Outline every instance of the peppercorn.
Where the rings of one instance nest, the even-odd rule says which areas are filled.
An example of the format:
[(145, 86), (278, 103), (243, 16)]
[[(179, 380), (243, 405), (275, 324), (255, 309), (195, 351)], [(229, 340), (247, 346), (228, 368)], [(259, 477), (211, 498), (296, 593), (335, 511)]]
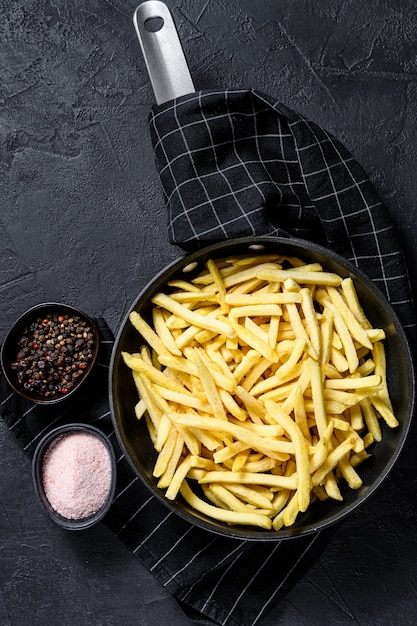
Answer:
[(15, 361), (10, 366), (16, 373), (17, 384), (29, 393), (33, 392), (47, 399), (51, 399), (56, 396), (68, 393), (84, 374), (84, 370), (93, 356), (92, 348), (94, 343), (92, 329), (85, 320), (78, 316), (72, 316), (58, 314), (48, 314), (44, 317), (38, 317), (25, 328), (19, 340), (16, 349)]

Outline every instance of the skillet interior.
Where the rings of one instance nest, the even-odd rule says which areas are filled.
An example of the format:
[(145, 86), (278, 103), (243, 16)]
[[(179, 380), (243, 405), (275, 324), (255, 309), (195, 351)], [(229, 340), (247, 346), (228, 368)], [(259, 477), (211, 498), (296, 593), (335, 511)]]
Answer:
[[(230, 240), (209, 246), (174, 263), (160, 273), (141, 293), (131, 307), (150, 322), (151, 299), (156, 292), (166, 290), (165, 283), (176, 278), (189, 279), (201, 271), (208, 259), (240, 254), (251, 254), (261, 246), (263, 251), (299, 257), (307, 262), (320, 262), (325, 270), (337, 273), (344, 277), (352, 276), (361, 303), (372, 325), (385, 329), (388, 385), (395, 414), (401, 425), (396, 429), (383, 428), (383, 441), (372, 447), (371, 457), (358, 469), (364, 484), (359, 490), (343, 489), (344, 502), (330, 501), (313, 503), (306, 512), (298, 516), (296, 523), (290, 528), (277, 531), (267, 531), (244, 526), (236, 527), (212, 520), (193, 510), (180, 497), (173, 502), (167, 500), (152, 474), (156, 453), (150, 440), (144, 420), (136, 421), (133, 409), (138, 398), (130, 371), (125, 365), (121, 356), (121, 351), (136, 352), (140, 346), (140, 338), (126, 316), (117, 336), (112, 356), (110, 371), (110, 402), (114, 427), (120, 444), (135, 471), (147, 486), (165, 505), (190, 522), (209, 531), (232, 537), (249, 540), (277, 540), (290, 538), (317, 531), (342, 519), (367, 499), (384, 480), (395, 462), (403, 446), (412, 419), (414, 399), (414, 377), (413, 364), (408, 343), (401, 325), (391, 307), (373, 283), (350, 263), (328, 250), (309, 242), (299, 240), (273, 237), (256, 237)], [(190, 272), (191, 264), (197, 264)]]

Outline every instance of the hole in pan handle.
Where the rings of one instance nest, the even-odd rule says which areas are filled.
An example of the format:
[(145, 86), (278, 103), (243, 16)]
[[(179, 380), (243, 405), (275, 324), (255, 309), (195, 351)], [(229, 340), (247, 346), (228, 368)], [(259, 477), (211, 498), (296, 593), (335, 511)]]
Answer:
[(133, 20), (157, 104), (160, 104), (195, 91), (195, 89), (172, 16), (166, 5), (158, 0), (145, 0), (135, 10)]

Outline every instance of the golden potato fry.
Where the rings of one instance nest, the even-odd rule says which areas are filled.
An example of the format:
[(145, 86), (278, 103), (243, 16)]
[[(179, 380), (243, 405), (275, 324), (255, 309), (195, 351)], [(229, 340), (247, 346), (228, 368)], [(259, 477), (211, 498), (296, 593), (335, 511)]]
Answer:
[(194, 494), (186, 481), (183, 481), (181, 488), (181, 494), (191, 507), (210, 517), (229, 524), (257, 526), (269, 530), (272, 528), (272, 521), (267, 515), (255, 513), (244, 513), (222, 509), (211, 505), (207, 503)]
[(286, 431), (294, 445), (295, 453), (295, 460), (297, 469), (298, 483), (297, 489), (298, 507), (301, 512), (305, 511), (309, 505), (310, 499), (311, 483), (307, 443), (301, 430), (293, 419), (289, 416), (280, 408), (278, 404), (268, 399), (265, 403), (267, 411), (282, 427)]
[(290, 278), (297, 283), (304, 284), (314, 284), (339, 286), (342, 282), (342, 278), (336, 274), (322, 271), (316, 271), (288, 270), (284, 270), (264, 268), (265, 269), (259, 269), (256, 274), (257, 278), (268, 281), (284, 282), (290, 274)]
[(159, 292), (153, 297), (152, 302), (157, 305), (170, 311), (188, 322), (192, 325), (205, 329), (211, 330), (229, 337), (235, 337), (235, 332), (229, 323), (221, 321), (217, 319), (213, 319), (190, 310), (173, 300), (168, 296)]
[(137, 312), (133, 311), (129, 314), (129, 319), (132, 324), (138, 332), (149, 345), (159, 354), (169, 354), (169, 349), (166, 347), (157, 334), (141, 316)]

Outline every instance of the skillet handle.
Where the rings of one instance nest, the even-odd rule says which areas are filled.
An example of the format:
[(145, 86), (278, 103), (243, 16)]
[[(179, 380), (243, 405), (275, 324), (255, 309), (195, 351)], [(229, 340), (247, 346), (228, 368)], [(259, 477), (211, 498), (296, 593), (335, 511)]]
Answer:
[(157, 104), (161, 104), (178, 97), (195, 91), (195, 89), (171, 13), (165, 4), (158, 0), (147, 0), (139, 5), (135, 11), (133, 19)]

